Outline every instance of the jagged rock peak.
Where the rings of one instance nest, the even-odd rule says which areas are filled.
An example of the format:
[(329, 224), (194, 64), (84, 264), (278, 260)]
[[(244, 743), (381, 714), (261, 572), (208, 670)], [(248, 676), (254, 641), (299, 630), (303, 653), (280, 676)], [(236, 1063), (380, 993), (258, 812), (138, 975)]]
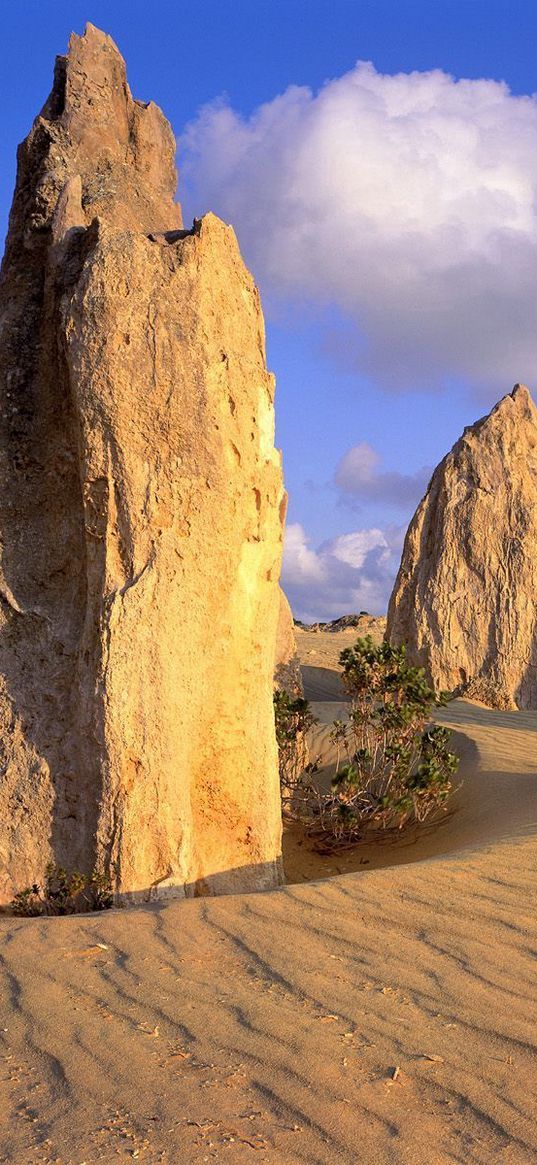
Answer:
[(506, 421), (511, 418), (528, 419), (535, 419), (536, 408), (527, 385), (518, 383), (513, 386), (512, 391), (501, 398), (493, 408), (490, 413), (465, 429), (463, 436), (470, 432), (474, 432), (494, 418)]
[(408, 530), (399, 571), (389, 605), (387, 636), (394, 643), (406, 643), (410, 660), (424, 666), (436, 688), (459, 691), (498, 708), (537, 708), (537, 410), (528, 389), (519, 383), (486, 416), (468, 428), (436, 470)]
[[(175, 138), (168, 122), (154, 102), (144, 103), (133, 99), (127, 82), (125, 62), (112, 39), (89, 23), (82, 36), (74, 34), (70, 37), (68, 55), (57, 57), (52, 91), (26, 140), (19, 149), (19, 173), (12, 218), (19, 222), (28, 246), (30, 230), (42, 232), (51, 227), (59, 198), (70, 185), (70, 216), (64, 227), (88, 225), (96, 217), (117, 228), (162, 232), (181, 228), (181, 211), (174, 198), (177, 181), (175, 162)], [(73, 199), (72, 181), (77, 182), (77, 199)]]

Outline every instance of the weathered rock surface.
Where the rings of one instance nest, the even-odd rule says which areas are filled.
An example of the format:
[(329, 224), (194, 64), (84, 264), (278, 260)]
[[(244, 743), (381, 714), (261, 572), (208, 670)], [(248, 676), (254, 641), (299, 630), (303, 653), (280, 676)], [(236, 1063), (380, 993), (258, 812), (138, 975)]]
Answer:
[(485, 418), (468, 428), (434, 473), (427, 493), (418, 508), (407, 533), (401, 565), (388, 610), (387, 637), (394, 643), (406, 643), (410, 660), (423, 666), (437, 689), (457, 690), (497, 708), (537, 708), (537, 411), (527, 388), (519, 384)]
[(57, 63), (53, 92), (19, 152), (17, 181), (0, 284), (0, 541), (0, 902), (39, 877), (48, 859), (88, 871), (96, 863), (111, 872), (118, 895), (205, 893), (272, 886), (280, 880), (280, 811), (272, 693), (284, 501), (280, 460), (273, 443), (273, 377), (266, 371), (263, 320), (256, 286), (245, 268), (232, 230), (210, 214), (185, 232), (175, 196), (174, 135), (159, 109), (132, 99), (121, 56), (111, 40), (90, 25)]
[(303, 685), (299, 658), (297, 648), (293, 615), (287, 598), (284, 592), (280, 589), (280, 596), (279, 615), (276, 639), (276, 650), (274, 676), (274, 688), (284, 690), (292, 696), (303, 696)]

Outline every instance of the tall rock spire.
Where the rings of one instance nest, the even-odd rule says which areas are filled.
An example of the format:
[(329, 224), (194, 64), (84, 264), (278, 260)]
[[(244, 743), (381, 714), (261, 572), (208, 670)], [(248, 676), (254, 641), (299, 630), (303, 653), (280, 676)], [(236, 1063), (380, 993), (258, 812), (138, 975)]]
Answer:
[(272, 704), (272, 675), (279, 602), (278, 582), (285, 501), (279, 455), (274, 448), (273, 379), (266, 369), (263, 320), (257, 290), (242, 261), (233, 230), (211, 215), (183, 231), (175, 191), (174, 138), (161, 110), (131, 98), (123, 60), (111, 39), (90, 25), (57, 62), (53, 91), (19, 152), (17, 181), (0, 283), (0, 893), (0, 902), (41, 876), (46, 860), (89, 871), (96, 863), (111, 874), (118, 896), (206, 893), (274, 885), (280, 878), (280, 808)]
[(537, 708), (537, 411), (526, 386), (516, 385), (511, 394), (503, 398), (489, 415), (468, 428), (436, 470), (408, 530), (400, 568), (389, 605), (387, 636), (393, 643), (406, 643), (410, 661), (423, 665), (436, 688), (459, 691), (498, 708)]

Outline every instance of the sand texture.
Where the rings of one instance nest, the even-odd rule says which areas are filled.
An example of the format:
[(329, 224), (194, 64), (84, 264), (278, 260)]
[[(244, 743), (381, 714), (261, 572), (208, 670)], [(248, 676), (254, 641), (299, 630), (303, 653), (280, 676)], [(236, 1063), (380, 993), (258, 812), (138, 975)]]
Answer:
[[(530, 1165), (537, 1160), (537, 991), (537, 941), (535, 911), (537, 848), (536, 714), (492, 711), (459, 700), (444, 716), (457, 727), (464, 781), (457, 808), (435, 834), (407, 849), (406, 862), (253, 895), (157, 904), (95, 916), (49, 920), (0, 919), (1, 995), (0, 1162), (4, 1165), (77, 1165), (137, 1159), (151, 1165), (208, 1162), (325, 1165)], [(418, 861), (422, 848), (442, 851)]]

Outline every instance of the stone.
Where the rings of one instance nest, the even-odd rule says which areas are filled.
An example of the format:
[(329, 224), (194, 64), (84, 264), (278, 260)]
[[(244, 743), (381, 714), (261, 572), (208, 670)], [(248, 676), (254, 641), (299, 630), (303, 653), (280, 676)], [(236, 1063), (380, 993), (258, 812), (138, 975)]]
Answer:
[(241, 258), (234, 231), (210, 213), (185, 230), (175, 203), (174, 134), (158, 107), (132, 99), (120, 53), (110, 38), (89, 24), (83, 36), (71, 36), (68, 56), (57, 61), (53, 91), (18, 153), (18, 174), (0, 283), (0, 546), (0, 903), (42, 876), (47, 860), (88, 873), (95, 866), (110, 874), (117, 900), (263, 889), (281, 882), (281, 817), (272, 694), (285, 497), (279, 453), (274, 448), (274, 379), (266, 370), (264, 327), (258, 291)]
[(275, 668), (274, 673), (274, 688), (286, 691), (290, 696), (295, 697), (303, 696), (303, 683), (296, 641), (294, 620), (289, 602), (284, 592), (280, 589), (279, 617), (277, 626)]
[(406, 536), (401, 565), (388, 608), (387, 639), (396, 644), (406, 643), (409, 661), (424, 667), (435, 689), (462, 694), (499, 709), (537, 709), (537, 411), (526, 386), (516, 385), (511, 394), (504, 397), (486, 417), (469, 427), (435, 471), (426, 494), (417, 509)]

